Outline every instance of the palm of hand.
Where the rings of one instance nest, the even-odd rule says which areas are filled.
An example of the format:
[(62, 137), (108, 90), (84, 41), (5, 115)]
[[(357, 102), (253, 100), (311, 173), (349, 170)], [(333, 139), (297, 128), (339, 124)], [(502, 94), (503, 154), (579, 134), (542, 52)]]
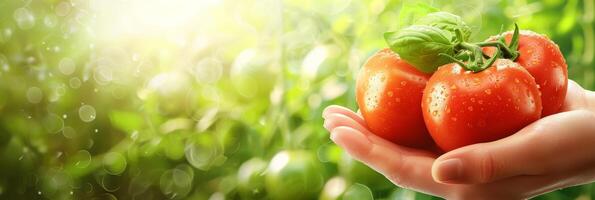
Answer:
[[(362, 117), (349, 109), (338, 106), (330, 106), (322, 113), (325, 120), (324, 126), (331, 134), (331, 139), (356, 159), (361, 161), (384, 175), (395, 184), (402, 187), (450, 199), (524, 199), (557, 189), (590, 182), (595, 180), (595, 157), (591, 155), (595, 148), (595, 97), (594, 93), (584, 90), (573, 81), (569, 81), (568, 92), (562, 112), (540, 119), (511, 136), (497, 141), (471, 145), (454, 150), (443, 155), (437, 155), (431, 152), (396, 145), (377, 136), (368, 130)], [(459, 167), (453, 168), (453, 162)]]

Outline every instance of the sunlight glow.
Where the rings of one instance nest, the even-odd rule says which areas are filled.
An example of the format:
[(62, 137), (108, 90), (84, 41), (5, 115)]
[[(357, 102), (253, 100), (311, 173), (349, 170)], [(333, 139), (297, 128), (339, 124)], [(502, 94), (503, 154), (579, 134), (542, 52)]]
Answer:
[(94, 0), (93, 7), (96, 11), (97, 15), (95, 27), (99, 37), (106, 38), (135, 37), (141, 35), (162, 35), (169, 32), (182, 32), (191, 29), (197, 29), (201, 21), (206, 20), (213, 20), (205, 17), (211, 8), (221, 5), (221, 0)]

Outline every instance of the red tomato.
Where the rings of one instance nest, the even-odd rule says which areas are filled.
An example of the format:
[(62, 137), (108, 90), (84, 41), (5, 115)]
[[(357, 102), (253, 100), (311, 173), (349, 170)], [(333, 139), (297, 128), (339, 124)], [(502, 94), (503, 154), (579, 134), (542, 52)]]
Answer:
[(403, 60), (395, 53), (389, 49), (383, 49), (369, 58), (359, 73), (356, 84), (356, 100), (369, 129), (377, 135), (392, 142), (397, 144), (411, 147), (424, 148), (432, 147), (433, 143), (428, 133), (424, 123), (420, 104), (423, 90), (430, 76), (419, 71)]
[[(541, 96), (543, 107), (542, 116), (546, 116), (557, 113), (561, 108), (565, 98), (568, 81), (567, 72), (567, 65), (564, 58), (557, 45), (545, 36), (529, 31), (520, 31), (519, 38), (519, 46), (518, 50), (520, 55), (516, 61), (528, 71), (535, 79), (540, 88)], [(513, 32), (504, 33), (506, 43), (510, 43)], [(491, 55), (495, 52), (495, 48), (483, 48), (487, 55)], [(498, 40), (496, 35), (487, 40), (492, 41)]]
[(542, 106), (538, 88), (533, 77), (522, 67), (518, 64), (506, 59), (498, 59), (493, 65), (482, 71), (475, 73), (467, 70), (455, 63), (445, 65), (440, 67), (429, 80), (424, 91), (422, 105), (424, 120), (433, 139), (442, 150), (447, 151), (471, 144), (497, 140), (509, 136), (527, 125), (540, 118)]

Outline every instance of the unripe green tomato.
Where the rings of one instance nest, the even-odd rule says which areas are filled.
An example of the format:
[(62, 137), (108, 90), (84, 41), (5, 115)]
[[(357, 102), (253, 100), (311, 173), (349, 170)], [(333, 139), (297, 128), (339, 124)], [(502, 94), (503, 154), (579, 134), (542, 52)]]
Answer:
[(265, 196), (266, 192), (264, 186), (264, 173), (267, 167), (267, 162), (259, 158), (255, 157), (245, 162), (241, 165), (237, 174), (238, 191), (240, 195), (243, 199), (261, 199)]
[(297, 200), (306, 199), (312, 199), (316, 198), (323, 185), (323, 177), (321, 173), (323, 169), (321, 164), (310, 152), (297, 150), (298, 151), (281, 151), (274, 156), (269, 164), (266, 175), (265, 184), (269, 199)]
[(352, 158), (347, 154), (343, 154), (339, 163), (339, 172), (352, 183), (358, 183), (363, 184), (369, 187), (375, 191), (387, 189), (396, 187), (388, 179), (381, 174), (375, 171), (364, 164)]
[(319, 200), (334, 200), (341, 199), (348, 186), (348, 182), (345, 178), (340, 176), (336, 176), (336, 177), (331, 178), (326, 182), (324, 187), (321, 193), (320, 192)]
[(261, 49), (255, 49), (251, 48), (243, 51), (237, 56), (232, 66), (230, 75), (231, 81), (233, 86), (240, 95), (247, 98), (268, 98), (271, 91), (275, 85), (276, 77), (279, 72), (276, 57), (277, 54), (273, 51)]
[(370, 188), (362, 184), (356, 183), (352, 183), (347, 180), (343, 177), (337, 176), (328, 180), (325, 184), (324, 188), (319, 197), (319, 200), (340, 200), (338, 199), (346, 200), (350, 200), (354, 199), (359, 200), (373, 200), (374, 197)]

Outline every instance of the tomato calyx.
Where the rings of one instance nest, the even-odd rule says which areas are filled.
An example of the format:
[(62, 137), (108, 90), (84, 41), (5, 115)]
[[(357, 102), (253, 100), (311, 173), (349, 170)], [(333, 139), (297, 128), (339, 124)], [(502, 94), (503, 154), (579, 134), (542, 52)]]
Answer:
[(515, 25), (514, 31), (511, 39), (511, 43), (508, 46), (505, 44), (504, 35), (501, 34), (497, 41), (487, 42), (481, 42), (475, 44), (481, 47), (486, 47), (490, 46), (495, 47), (502, 51), (502, 57), (514, 61), (518, 58), (520, 54), (518, 50), (519, 44), (519, 29), (517, 24), (515, 22), (514, 26)]
[[(518, 26), (515, 22), (515, 27), (513, 36), (510, 45), (507, 46), (504, 41), (504, 37), (502, 35), (497, 41), (489, 42), (469, 43), (464, 40), (462, 33), (459, 29), (455, 30), (456, 37), (454, 46), (455, 56), (454, 57), (448, 54), (442, 53), (438, 55), (444, 57), (468, 70), (476, 73), (485, 70), (493, 64), (497, 58), (505, 58), (514, 61), (519, 57), (518, 47), (519, 33)], [(483, 54), (482, 47), (496, 47), (496, 53), (491, 57)]]
[[(467, 42), (472, 30), (465, 24), (459, 16), (444, 12), (431, 13), (417, 22), (417, 23), (397, 31), (384, 32), (384, 37), (390, 49), (399, 55), (402, 59), (406, 61), (422, 72), (430, 74), (436, 71), (440, 66), (454, 62), (459, 64), (469, 71), (478, 72), (485, 70), (498, 58), (508, 59), (514, 61), (519, 57), (518, 47), (519, 45), (519, 32), (518, 25), (515, 24), (514, 34), (509, 45), (507, 46), (502, 33), (497, 41), (492, 41), (473, 43)], [(502, 54), (488, 56), (483, 53), (483, 47), (493, 47)]]

